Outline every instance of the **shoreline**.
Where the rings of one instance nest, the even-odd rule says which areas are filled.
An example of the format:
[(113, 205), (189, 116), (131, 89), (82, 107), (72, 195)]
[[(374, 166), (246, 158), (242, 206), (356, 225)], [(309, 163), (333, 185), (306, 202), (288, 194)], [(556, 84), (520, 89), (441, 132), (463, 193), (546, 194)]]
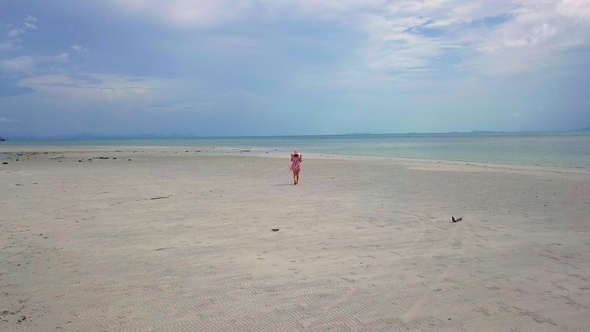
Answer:
[[(0, 148), (0, 160), (5, 160), (13, 155), (21, 153), (24, 158), (45, 154), (64, 154), (89, 153), (98, 154), (102, 153), (111, 154), (160, 153), (168, 156), (173, 154), (190, 155), (210, 155), (214, 156), (225, 155), (235, 155), (256, 157), (288, 159), (289, 151), (278, 151), (278, 149), (224, 147), (210, 146), (129, 146), (78, 146), (74, 147), (68, 146), (30, 146), (24, 148), (20, 147)], [(319, 160), (323, 160), (376, 161), (391, 162), (403, 165), (419, 165), (416, 167), (426, 167), (430, 170), (436, 171), (435, 165), (444, 167), (438, 171), (449, 170), (454, 166), (460, 167), (469, 166), (477, 169), (481, 168), (485, 171), (495, 170), (521, 172), (547, 172), (586, 175), (590, 175), (590, 169), (553, 166), (536, 166), (512, 164), (483, 163), (481, 162), (416, 158), (349, 155), (321, 153), (305, 153), (305, 156)]]
[(330, 138), (313, 136), (304, 138), (288, 137), (250, 137), (175, 139), (133, 139), (111, 140), (72, 140), (25, 142), (21, 144), (0, 144), (0, 149), (32, 146), (58, 148), (70, 147), (75, 150), (85, 146), (89, 147), (122, 148), (132, 147), (138, 149), (156, 147), (185, 148), (190, 151), (199, 148), (212, 148), (223, 149), (227, 151), (240, 149), (265, 153), (282, 152), (288, 155), (293, 147), (308, 153), (335, 155), (370, 156), (392, 158), (400, 158), (470, 162), (487, 164), (514, 165), (537, 167), (554, 167), (590, 170), (590, 157), (588, 150), (590, 135), (575, 135), (571, 133), (562, 133), (548, 136), (546, 132), (533, 135), (516, 134), (507, 136), (453, 135), (448, 136), (422, 135), (411, 137), (381, 135), (366, 137), (353, 137), (337, 136)]

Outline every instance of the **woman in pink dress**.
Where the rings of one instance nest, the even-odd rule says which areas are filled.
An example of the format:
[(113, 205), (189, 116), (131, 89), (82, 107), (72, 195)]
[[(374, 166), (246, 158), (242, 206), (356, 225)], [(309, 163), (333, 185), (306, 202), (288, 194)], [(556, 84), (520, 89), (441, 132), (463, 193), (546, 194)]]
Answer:
[(297, 185), (299, 181), (299, 173), (301, 168), (302, 156), (296, 149), (292, 155), (291, 153), (291, 165), (290, 169), (293, 173), (294, 186), (295, 185)]

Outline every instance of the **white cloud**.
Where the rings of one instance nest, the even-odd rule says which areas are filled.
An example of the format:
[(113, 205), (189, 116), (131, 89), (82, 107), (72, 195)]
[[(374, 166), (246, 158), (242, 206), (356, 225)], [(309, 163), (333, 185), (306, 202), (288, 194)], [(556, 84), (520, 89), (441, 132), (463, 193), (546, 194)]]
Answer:
[[(465, 60), (471, 68), (488, 73), (500, 73), (530, 71), (536, 71), (553, 66), (558, 67), (568, 63), (567, 50), (590, 43), (590, 20), (584, 18), (584, 8), (590, 8), (590, 1), (584, 0), (582, 1), (557, 1), (532, 3), (516, 8), (511, 12), (510, 20), (498, 28), (491, 31), (488, 35), (477, 42), (476, 48), (480, 53), (473, 54)], [(572, 18), (573, 12), (565, 9), (573, 7), (578, 9), (580, 14)]]
[(4, 71), (10, 73), (31, 73), (34, 68), (35, 60), (30, 56), (22, 56), (13, 59), (0, 62), (0, 67)]
[[(431, 64), (447, 55), (454, 56), (454, 61), (461, 60), (462, 64), (454, 66), (463, 70), (491, 73), (538, 70), (546, 66), (564, 64), (565, 60), (564, 55), (569, 48), (590, 43), (589, 0), (552, 0), (540, 2), (529, 0), (472, 1), (457, 0), (441, 0), (437, 1), (405, 1), (395, 2), (387, 7), (388, 11), (378, 10), (359, 21), (359, 26), (371, 36), (367, 60), (382, 69), (395, 68), (430, 68)], [(452, 49), (445, 46), (452, 45)]]
[(19, 30), (17, 29), (12, 29), (12, 30), (8, 32), (7, 36), (12, 38), (17, 37), (18, 37), (19, 33)]
[(8, 40), (8, 41), (0, 43), (0, 52), (7, 51), (12, 51), (17, 50), (21, 48), (19, 44), (18, 46), (17, 43), (20, 41), (16, 40)]
[(83, 47), (76, 44), (77, 45), (72, 45), (71, 48), (72, 49), (78, 52), (88, 52), (86, 48)]
[(565, 15), (581, 18), (588, 20), (590, 19), (590, 1), (586, 0), (562, 0), (557, 7), (558, 11), (559, 11)]
[(30, 23), (27, 22), (24, 24), (26, 28), (31, 29), (36, 29), (38, 28), (34, 25)]
[(25, 19), (25, 21), (30, 22), (36, 22), (37, 20), (37, 18), (30, 15), (28, 15)]
[(69, 54), (65, 53), (55, 56), (45, 57), (41, 57), (23, 56), (0, 62), (0, 67), (4, 72), (15, 75), (23, 74), (27, 75), (31, 75), (35, 73), (39, 66), (46, 63), (55, 64), (63, 64), (69, 61)]
[(509, 40), (504, 41), (504, 45), (508, 47), (523, 47), (523, 46), (539, 44), (545, 42), (552, 37), (556, 35), (558, 31), (557, 28), (547, 23), (543, 23), (542, 25), (534, 27), (523, 36), (517, 39)]
[(161, 20), (170, 25), (185, 26), (206, 27), (231, 21), (239, 17), (244, 10), (249, 7), (252, 1), (244, 0), (234, 1), (220, 0), (222, 1), (200, 0), (178, 0), (173, 2), (162, 0), (138, 0), (114, 1), (113, 2), (116, 6), (120, 6), (133, 13), (144, 15), (157, 20)]
[(69, 60), (69, 55), (70, 54), (66, 53), (59, 54), (61, 55), (50, 57), (43, 57), (43, 62), (54, 62), (62, 64), (68, 62)]
[(204, 28), (247, 18), (275, 18), (285, 16), (305, 16), (326, 19), (343, 19), (358, 12), (364, 12), (379, 8), (386, 4), (388, 0), (325, 0), (321, 1), (313, 0), (178, 0), (174, 1), (162, 0), (110, 0), (114, 6), (121, 7), (129, 12), (144, 16), (174, 26)]
[(536, 70), (538, 66), (565, 61), (560, 59), (569, 48), (590, 43), (590, 0), (478, 0), (400, 0), (396, 1), (376, 0), (297, 0), (180, 0), (172, 2), (164, 0), (136, 0), (110, 1), (134, 14), (180, 28), (201, 28), (226, 24), (236, 21), (273, 19), (286, 17), (315, 20), (335, 21), (367, 33), (368, 39), (355, 52), (363, 55), (365, 64), (375, 69), (394, 70), (430, 68), (436, 60), (443, 63), (446, 56), (452, 56), (454, 62), (449, 67), (461, 68), (465, 71), (476, 71), (485, 73)]

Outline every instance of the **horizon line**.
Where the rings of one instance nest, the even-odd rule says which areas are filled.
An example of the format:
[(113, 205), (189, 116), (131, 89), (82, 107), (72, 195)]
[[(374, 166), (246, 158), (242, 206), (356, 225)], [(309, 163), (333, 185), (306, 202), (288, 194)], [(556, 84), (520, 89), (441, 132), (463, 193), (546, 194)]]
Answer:
[(491, 133), (546, 133), (573, 132), (590, 131), (590, 127), (578, 129), (568, 130), (536, 130), (514, 131), (501, 131), (483, 130), (461, 131), (435, 132), (413, 132), (375, 133), (363, 132), (359, 133), (325, 134), (310, 134), (288, 135), (210, 135), (180, 134), (175, 133), (169, 134), (144, 133), (140, 134), (77, 134), (65, 135), (43, 136), (26, 136), (26, 135), (10, 137), (3, 137), (8, 140), (54, 140), (77, 139), (83, 140), (86, 139), (102, 139), (125, 138), (145, 139), (156, 138), (261, 138), (284, 137), (313, 137), (322, 136), (326, 137), (333, 136), (368, 136), (391, 135), (424, 135), (447, 134), (474, 134), (478, 133), (482, 134)]

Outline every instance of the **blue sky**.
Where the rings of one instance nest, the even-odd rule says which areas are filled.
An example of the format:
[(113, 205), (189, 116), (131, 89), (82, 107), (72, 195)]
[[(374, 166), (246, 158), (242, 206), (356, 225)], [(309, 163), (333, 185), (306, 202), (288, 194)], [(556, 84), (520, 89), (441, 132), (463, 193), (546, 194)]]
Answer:
[(148, 133), (192, 135), (302, 135), (311, 134), (435, 132), (483, 130), (503, 131), (570, 130), (590, 126), (590, 0), (397, 0), (299, 0), (87, 0), (83, 1), (5, 0), (0, 3), (0, 136), (38, 136), (95, 133), (113, 135)]

